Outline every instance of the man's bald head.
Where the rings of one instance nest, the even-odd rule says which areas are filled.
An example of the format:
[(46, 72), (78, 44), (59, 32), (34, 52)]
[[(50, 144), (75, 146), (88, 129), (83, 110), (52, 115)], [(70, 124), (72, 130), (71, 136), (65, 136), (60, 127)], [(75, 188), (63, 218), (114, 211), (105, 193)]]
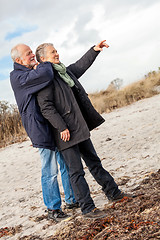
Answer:
[(26, 45), (21, 43), (22, 44), (19, 44), (15, 46), (11, 49), (11, 55), (13, 62), (16, 62), (29, 68), (33, 68), (34, 67), (36, 63), (35, 58), (35, 56), (29, 46)]

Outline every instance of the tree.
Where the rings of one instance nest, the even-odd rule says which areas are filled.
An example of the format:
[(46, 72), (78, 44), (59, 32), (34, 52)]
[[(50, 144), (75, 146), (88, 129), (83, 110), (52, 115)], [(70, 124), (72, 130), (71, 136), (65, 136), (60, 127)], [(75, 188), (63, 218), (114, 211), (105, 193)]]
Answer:
[(111, 80), (111, 85), (113, 85), (116, 90), (119, 90), (123, 84), (123, 79), (117, 78), (115, 79), (112, 81)]

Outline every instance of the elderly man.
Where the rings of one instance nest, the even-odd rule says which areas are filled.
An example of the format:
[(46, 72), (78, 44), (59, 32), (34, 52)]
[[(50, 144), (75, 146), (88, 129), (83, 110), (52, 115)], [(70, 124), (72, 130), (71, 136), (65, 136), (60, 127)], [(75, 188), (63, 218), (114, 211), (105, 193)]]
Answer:
[(50, 124), (42, 115), (39, 108), (36, 97), (36, 93), (45, 87), (50, 85), (52, 82), (54, 77), (52, 68), (51, 63), (40, 64), (34, 69), (33, 69), (36, 65), (35, 56), (29, 46), (22, 44), (17, 44), (11, 51), (11, 56), (14, 62), (14, 70), (10, 74), (10, 79), (20, 113), (22, 118), (22, 122), (25, 129), (32, 142), (33, 147), (39, 148), (42, 166), (42, 175), (41, 179), (43, 196), (44, 202), (47, 207), (48, 211), (48, 219), (55, 219), (59, 220), (68, 217), (61, 209), (61, 198), (57, 178), (58, 170), (56, 156), (60, 165), (61, 175), (65, 196), (66, 206), (67, 208), (78, 207), (78, 205), (75, 200), (70, 182), (68, 171), (63, 159), (62, 155), (56, 151), (55, 143), (53, 139), (53, 132), (51, 128)]
[(55, 140), (58, 148), (64, 157), (64, 159), (69, 168), (70, 177), (76, 200), (79, 202), (83, 216), (89, 218), (96, 218), (104, 216), (104, 212), (97, 209), (91, 197), (88, 185), (84, 177), (85, 174), (82, 166), (81, 157), (82, 157), (97, 183), (101, 185), (104, 192), (109, 200), (116, 200), (121, 199), (125, 196), (119, 189), (112, 176), (103, 168), (100, 160), (94, 148), (90, 139), (90, 133), (89, 131), (103, 123), (105, 121), (94, 108), (91, 103), (84, 89), (78, 80), (93, 63), (99, 53), (104, 47), (108, 48), (109, 46), (103, 41), (93, 47), (79, 60), (76, 63), (72, 64), (66, 68), (59, 60), (59, 55), (53, 44), (49, 43), (40, 44), (36, 51), (36, 58), (40, 63), (44, 62), (45, 65), (49, 60), (53, 65), (54, 80), (51, 86), (45, 88), (37, 93), (37, 98), (42, 114), (52, 125), (54, 130)]

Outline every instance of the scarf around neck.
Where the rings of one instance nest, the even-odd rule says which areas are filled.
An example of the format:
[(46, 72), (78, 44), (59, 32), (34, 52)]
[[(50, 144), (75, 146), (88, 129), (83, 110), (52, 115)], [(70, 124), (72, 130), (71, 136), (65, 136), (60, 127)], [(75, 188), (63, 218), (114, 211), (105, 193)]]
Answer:
[(71, 77), (67, 74), (65, 65), (64, 64), (60, 62), (59, 64), (53, 64), (54, 69), (58, 71), (58, 73), (63, 80), (71, 87), (73, 87), (75, 84)]

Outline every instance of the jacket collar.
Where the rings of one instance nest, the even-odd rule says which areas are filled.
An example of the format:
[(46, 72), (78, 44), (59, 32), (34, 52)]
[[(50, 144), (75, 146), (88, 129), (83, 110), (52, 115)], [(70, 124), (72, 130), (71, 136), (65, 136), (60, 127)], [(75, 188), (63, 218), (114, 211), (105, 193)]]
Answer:
[(22, 65), (15, 62), (14, 63), (14, 70), (21, 70), (25, 71), (29, 71), (32, 70)]

